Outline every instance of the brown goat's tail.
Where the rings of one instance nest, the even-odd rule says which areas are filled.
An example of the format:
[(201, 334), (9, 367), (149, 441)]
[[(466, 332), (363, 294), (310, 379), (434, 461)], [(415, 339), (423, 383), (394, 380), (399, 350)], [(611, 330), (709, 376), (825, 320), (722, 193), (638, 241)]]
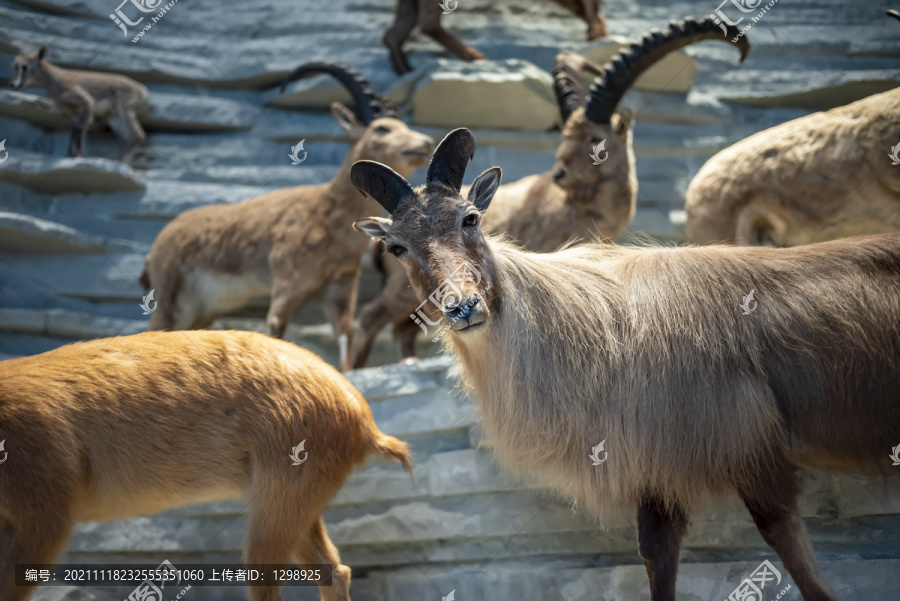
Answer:
[(376, 430), (373, 451), (383, 458), (400, 462), (404, 469), (410, 476), (410, 478), (414, 481), (412, 456), (406, 443), (394, 437), (386, 435)]

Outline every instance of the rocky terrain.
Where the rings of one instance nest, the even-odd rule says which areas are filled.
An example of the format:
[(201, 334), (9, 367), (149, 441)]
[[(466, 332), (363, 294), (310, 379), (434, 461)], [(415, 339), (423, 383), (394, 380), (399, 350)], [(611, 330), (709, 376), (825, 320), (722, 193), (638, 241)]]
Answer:
[[(280, 94), (276, 84), (297, 65), (308, 60), (339, 60), (354, 66), (399, 104), (408, 124), (438, 139), (454, 126), (470, 126), (480, 143), (470, 174), (499, 163), (506, 181), (550, 169), (559, 135), (550, 70), (554, 55), (564, 47), (604, 61), (625, 41), (677, 17), (707, 15), (718, 7), (716, 1), (605, 0), (613, 39), (585, 44), (584, 24), (548, 1), (460, 0), (458, 11), (444, 17), (444, 26), (486, 54), (489, 61), (462, 64), (419, 33), (409, 47), (414, 72), (397, 79), (379, 39), (391, 20), (393, 0), (249, 0), (243, 3), (179, 0), (134, 43), (139, 26), (124, 34), (108, 16), (121, 6), (114, 0), (0, 0), (0, 84), (10, 80), (13, 54), (49, 44), (52, 62), (68, 68), (127, 73), (150, 88), (150, 105), (141, 118), (148, 132), (147, 146), (128, 166), (114, 160), (121, 143), (99, 125), (89, 136), (87, 158), (67, 159), (68, 122), (40, 90), (0, 90), (0, 183), (0, 358), (38, 353), (75, 340), (139, 332), (147, 328), (138, 278), (148, 247), (166, 222), (189, 208), (216, 202), (236, 202), (279, 187), (328, 181), (344, 158), (348, 142), (325, 108), (334, 100), (350, 101), (338, 86), (324, 77), (297, 82)], [(454, 389), (453, 364), (435, 357), (413, 367), (375, 367), (352, 374), (382, 429), (412, 443), (418, 466), (415, 487), (395, 466), (373, 464), (353, 477), (326, 514), (330, 532), (355, 574), (353, 600), (437, 600), (455, 589), (457, 600), (501, 601), (517, 599), (647, 599), (646, 577), (636, 551), (631, 514), (603, 528), (577, 510), (528, 485), (511, 481), (493, 466), (471, 401)], [(895, 87), (900, 79), (900, 25), (883, 14), (893, 3), (881, 0), (861, 4), (838, 0), (780, 0), (748, 33), (753, 52), (743, 65), (728, 45), (708, 41), (671, 56), (643, 77), (623, 101), (636, 112), (635, 147), (639, 185), (638, 213), (624, 238), (647, 235), (667, 241), (683, 241), (683, 202), (688, 182), (710, 155), (740, 139), (781, 122)], [(803, 506), (822, 566), (843, 599), (894, 600), (900, 591), (900, 490), (897, 483), (811, 473)], [(71, 561), (197, 562), (238, 560), (244, 521), (237, 502), (181, 509), (156, 517), (82, 526), (66, 556)], [(736, 499), (725, 499), (698, 515), (684, 552), (680, 583), (682, 601), (722, 601), (765, 558), (782, 568)], [(316, 298), (299, 308), (287, 337), (335, 362), (337, 347)], [(128, 590), (44, 588), (38, 599), (123, 599)], [(265, 298), (253, 306), (213, 326), (264, 330)], [(190, 599), (242, 599), (241, 588), (192, 589)], [(376, 345), (373, 365), (392, 364), (397, 356), (386, 332)], [(380, 278), (366, 265), (360, 302), (376, 293)], [(287, 154), (303, 139), (308, 159), (293, 167)], [(284, 599), (314, 599), (313, 589), (292, 589)], [(421, 344), (423, 355), (437, 355), (437, 347)], [(800, 601), (795, 587), (781, 598)]]

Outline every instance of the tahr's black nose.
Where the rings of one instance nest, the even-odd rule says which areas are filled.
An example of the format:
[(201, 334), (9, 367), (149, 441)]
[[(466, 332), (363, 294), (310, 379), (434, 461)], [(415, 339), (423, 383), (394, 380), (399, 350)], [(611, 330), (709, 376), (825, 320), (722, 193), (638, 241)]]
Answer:
[(554, 172), (553, 176), (554, 182), (558, 182), (565, 177), (565, 170), (563, 169), (558, 169)]
[(445, 305), (443, 312), (446, 318), (452, 322), (468, 319), (470, 313), (474, 310), (481, 300), (479, 294), (474, 294), (458, 304), (452, 305)]

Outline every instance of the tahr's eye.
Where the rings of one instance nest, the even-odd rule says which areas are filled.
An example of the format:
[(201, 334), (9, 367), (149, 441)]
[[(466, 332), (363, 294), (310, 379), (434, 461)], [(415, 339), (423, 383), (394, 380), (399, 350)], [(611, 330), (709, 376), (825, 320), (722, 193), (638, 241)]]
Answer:
[(379, 134), (385, 134), (390, 132), (391, 130), (389, 127), (382, 125), (376, 127), (374, 131)]
[(468, 213), (464, 218), (462, 223), (464, 227), (469, 227), (477, 225), (479, 221), (479, 215), (476, 213)]
[(387, 250), (392, 254), (397, 257), (401, 256), (408, 251), (407, 249), (399, 245), (393, 245)]

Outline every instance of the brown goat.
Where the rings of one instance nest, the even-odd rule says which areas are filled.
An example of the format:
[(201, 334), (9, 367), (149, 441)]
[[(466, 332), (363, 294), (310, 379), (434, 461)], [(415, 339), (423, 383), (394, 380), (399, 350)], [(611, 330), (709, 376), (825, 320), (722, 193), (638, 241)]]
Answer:
[[(482, 227), (488, 233), (507, 236), (531, 251), (550, 252), (573, 240), (617, 239), (635, 214), (638, 187), (632, 143), (633, 115), (628, 109), (617, 111), (617, 106), (629, 88), (642, 74), (672, 51), (705, 40), (717, 40), (731, 43), (740, 49), (742, 62), (749, 53), (749, 41), (731, 26), (727, 38), (711, 19), (688, 20), (670, 25), (664, 32), (652, 31), (600, 69), (576, 53), (559, 53), (553, 72), (563, 124), (562, 137), (552, 171), (526, 177), (500, 187), (492, 203), (492, 212), (485, 215)], [(394, 257), (386, 255), (374, 261), (383, 269), (385, 283), (380, 295), (361, 309), (360, 318), (361, 335), (354, 353), (354, 368), (364, 367), (376, 335), (386, 325), (391, 323), (404, 361), (414, 360), (416, 338), (421, 329), (411, 318), (419, 304), (402, 267)], [(584, 94), (580, 74), (584, 69), (598, 76), (588, 95)], [(376, 245), (374, 253), (383, 253), (384, 245)], [(596, 154), (603, 161), (598, 165), (591, 154)], [(603, 143), (604, 150), (592, 151)]]
[(745, 245), (793, 246), (860, 234), (900, 231), (900, 171), (891, 166), (893, 145), (900, 144), (900, 92), (899, 88), (848, 105), (802, 117), (757, 133), (717, 153), (702, 167), (689, 186), (686, 201), (686, 233), (693, 243), (732, 242)]
[[(175, 507), (241, 497), (250, 499), (245, 561), (249, 564), (332, 564), (333, 585), (319, 587), (324, 601), (349, 601), (350, 572), (327, 535), (320, 515), (352, 471), (372, 454), (400, 462), (411, 473), (411, 458), (405, 443), (378, 431), (366, 402), (347, 380), (315, 355), (292, 344), (255, 333), (206, 331), (187, 334), (157, 332), (72, 344), (39, 355), (0, 362), (0, 437), (6, 440), (8, 459), (0, 470), (0, 540), (7, 539), (0, 547), (0, 600), (21, 601), (29, 598), (33, 587), (14, 586), (13, 564), (50, 564), (62, 551), (76, 523), (152, 514)], [(279, 601), (278, 586), (250, 588), (252, 601)], [(306, 455), (301, 467), (291, 461), (291, 453), (304, 440)]]
[(143, 107), (147, 92), (146, 87), (125, 75), (67, 70), (51, 64), (47, 59), (50, 50), (44, 45), (35, 53), (20, 53), (14, 58), (12, 87), (17, 90), (26, 87), (37, 87), (46, 89), (56, 106), (72, 116), (73, 120), (69, 150), (69, 156), (83, 156), (87, 132), (95, 117), (105, 119), (114, 132), (126, 143), (119, 160), (126, 161), (143, 145), (146, 135), (136, 115)]
[[(398, 76), (412, 71), (402, 48), (416, 25), (427, 35), (464, 61), (471, 61), (485, 58), (483, 54), (474, 48), (464, 44), (442, 27), (441, 16), (455, 10), (457, 5), (457, 0), (397, 0), (397, 4), (394, 24), (388, 29), (383, 38), (383, 42), (388, 49), (392, 65)], [(552, 0), (589, 24), (587, 37), (589, 41), (609, 35), (605, 18), (601, 12), (601, 0)]]
[(367, 249), (366, 241), (343, 233), (353, 221), (379, 206), (354, 190), (349, 181), (350, 165), (362, 158), (377, 158), (408, 176), (425, 164), (434, 140), (407, 127), (397, 116), (389, 100), (374, 93), (363, 78), (347, 67), (331, 63), (311, 63), (298, 68), (287, 81), (315, 73), (330, 73), (349, 89), (356, 102), (356, 115), (338, 102), (332, 105), (332, 115), (354, 140), (343, 165), (330, 183), (281, 189), (237, 204), (214, 204), (187, 211), (168, 224), (157, 237), (146, 260), (142, 283), (145, 288), (158, 288), (158, 306), (150, 320), (150, 330), (207, 328), (217, 316), (245, 305), (252, 297), (272, 294), (267, 320), (271, 335), (282, 338), (292, 314), (300, 302), (319, 291), (328, 288), (326, 307), (340, 346), (342, 370), (350, 369), (349, 353), (361, 258)]
[[(801, 489), (800, 468), (877, 470), (884, 467), (900, 431), (900, 302), (900, 235), (869, 236), (789, 249), (716, 246), (696, 248), (638, 248), (590, 243), (554, 253), (532, 253), (484, 235), (478, 224), (499, 185), (500, 169), (490, 169), (476, 179), (465, 199), (459, 194), (466, 166), (476, 147), (469, 130), (455, 130), (439, 145), (429, 166), (426, 186), (416, 190), (391, 169), (370, 161), (353, 165), (352, 182), (387, 208), (393, 219), (369, 218), (354, 227), (385, 242), (401, 260), (420, 299), (431, 299), (431, 315), (447, 320), (445, 344), (456, 355), (483, 415), (483, 424), (502, 465), (551, 487), (600, 515), (620, 503), (638, 507), (639, 550), (648, 571), (652, 601), (674, 601), (679, 548), (700, 494), (738, 492), (766, 542), (778, 553), (806, 601), (836, 601), (817, 569), (796, 501)], [(608, 458), (600, 467), (589, 460), (589, 451), (605, 439)], [(742, 311), (741, 302), (754, 289), (758, 303)]]

